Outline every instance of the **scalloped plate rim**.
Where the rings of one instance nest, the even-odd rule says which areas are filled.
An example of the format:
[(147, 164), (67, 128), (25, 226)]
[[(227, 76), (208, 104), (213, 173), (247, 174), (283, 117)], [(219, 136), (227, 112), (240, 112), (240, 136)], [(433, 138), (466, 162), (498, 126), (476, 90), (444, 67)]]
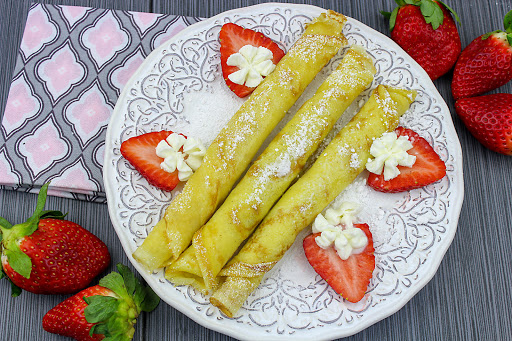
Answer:
[[(430, 268), (428, 275), (412, 285), (406, 293), (400, 296), (393, 308), (384, 311), (380, 311), (361, 323), (347, 327), (339, 328), (330, 331), (326, 331), (321, 335), (322, 339), (338, 338), (353, 335), (394, 314), (415, 296), (434, 276), (438, 269), (445, 254), (452, 242), (456, 232), (464, 195), (464, 189), (462, 159), (462, 150), (451, 117), (451, 113), (446, 103), (425, 71), (398, 45), (388, 37), (363, 23), (353, 18), (347, 16), (348, 19), (367, 29), (402, 53), (401, 57), (406, 59), (410, 64), (415, 64), (422, 74), (420, 78), (424, 81), (425, 89), (430, 91), (439, 99), (439, 103), (443, 110), (450, 114), (449, 124), (445, 127), (449, 132), (455, 143), (454, 162), (456, 166), (455, 174), (460, 181), (452, 182), (452, 186), (456, 186), (458, 195), (453, 203), (455, 208), (451, 217), (454, 225), (438, 253), (432, 256), (433, 264)], [(205, 318), (189, 305), (176, 304), (171, 298), (163, 295), (154, 287), (158, 284), (149, 272), (142, 267), (137, 261), (133, 259), (128, 240), (113, 218), (115, 209), (112, 204), (112, 191), (108, 190), (110, 179), (109, 167), (113, 121), (116, 113), (119, 109), (117, 102), (107, 128), (103, 174), (107, 199), (107, 204), (110, 218), (125, 253), (134, 267), (145, 280), (166, 303), (183, 313), (196, 322), (207, 328), (233, 337), (250, 340), (243, 333), (247, 328), (235, 328), (210, 321)], [(327, 10), (318, 6), (303, 4), (293, 4), (270, 2), (226, 11), (209, 18), (193, 24), (185, 28), (167, 41), (175, 41), (187, 35), (189, 31), (196, 29), (198, 25), (206, 25), (228, 15), (249, 13), (257, 9), (271, 7), (293, 8), (299, 11), (303, 9), (308, 12), (322, 12)], [(153, 57), (163, 50), (167, 44), (162, 44), (150, 53), (128, 81), (120, 94), (119, 99), (125, 97), (129, 88), (128, 84), (132, 84), (134, 80), (138, 78), (140, 72), (151, 62)], [(265, 339), (274, 340), (295, 339), (299, 340), (311, 338), (310, 332), (302, 337), (295, 333), (291, 335), (282, 335), (277, 338), (269, 334)]]

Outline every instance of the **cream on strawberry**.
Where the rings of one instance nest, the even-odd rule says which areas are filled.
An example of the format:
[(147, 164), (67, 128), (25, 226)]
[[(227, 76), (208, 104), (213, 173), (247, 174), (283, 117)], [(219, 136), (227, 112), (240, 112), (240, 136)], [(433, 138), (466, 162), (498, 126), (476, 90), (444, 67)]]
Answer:
[(177, 186), (180, 181), (186, 181), (201, 164), (206, 151), (205, 147), (199, 140), (192, 138), (188, 138), (181, 134), (177, 134), (171, 131), (163, 131), (151, 132), (129, 138), (121, 144), (120, 152), (127, 161), (152, 185), (166, 191), (171, 191)]
[(262, 46), (258, 47), (250, 45), (245, 45), (237, 52), (228, 57), (227, 61), (227, 65), (231, 66), (235, 66), (239, 68), (239, 70), (230, 74), (228, 78), (233, 82), (240, 85), (245, 85), (249, 87), (256, 87), (263, 81), (263, 77), (267, 76), (276, 68), (272, 61), (273, 57), (273, 52)]
[(351, 255), (360, 253), (368, 245), (368, 240), (365, 234), (361, 229), (353, 227), (353, 220), (360, 208), (357, 204), (350, 202), (345, 202), (336, 208), (331, 208), (326, 211), (325, 218), (321, 213), (317, 216), (312, 226), (313, 233), (321, 233), (315, 239), (317, 245), (324, 249), (328, 249), (333, 244), (339, 257), (344, 260), (348, 259)]
[(370, 149), (370, 153), (375, 159), (369, 159), (366, 165), (366, 169), (370, 172), (376, 174), (384, 174), (384, 178), (386, 181), (396, 178), (400, 173), (398, 166), (412, 167), (416, 160), (416, 157), (406, 152), (414, 147), (407, 136), (399, 136), (394, 132), (388, 132), (390, 133), (385, 133), (379, 138), (374, 141)]
[(160, 166), (163, 170), (169, 173), (174, 173), (177, 169), (179, 181), (187, 181), (196, 169), (197, 170), (201, 164), (207, 148), (198, 140), (193, 138), (186, 138), (183, 136), (172, 132), (165, 140), (160, 141), (156, 147), (156, 155), (164, 159)]
[(346, 260), (339, 257), (339, 254), (334, 247), (323, 248), (318, 245), (316, 241), (320, 233), (315, 233), (308, 236), (303, 240), (303, 246), (305, 255), (313, 268), (333, 289), (345, 299), (350, 302), (357, 302), (361, 300), (365, 294), (375, 268), (375, 259), (372, 235), (367, 224), (355, 224), (353, 229), (362, 232), (367, 240), (366, 245), (359, 253), (350, 255)]
[[(394, 132), (398, 138), (402, 138), (402, 136), (408, 140), (412, 146), (406, 153), (415, 157), (415, 161), (409, 166), (404, 166), (398, 163), (396, 158), (392, 162), (399, 171), (396, 177), (392, 178), (386, 179), (386, 171), (384, 168), (384, 174), (378, 174), (370, 172), (367, 182), (370, 187), (381, 192), (394, 193), (406, 191), (423, 187), (441, 179), (446, 175), (446, 165), (428, 142), (412, 130), (402, 127), (398, 127)], [(372, 170), (373, 165), (366, 169)], [(382, 151), (382, 155), (387, 154)]]
[(278, 63), (285, 53), (279, 47), (275, 42), (261, 33), (238, 25), (233, 23), (227, 23), (223, 25), (219, 35), (222, 73), (227, 86), (239, 97), (243, 98), (251, 93), (260, 84), (264, 77), (270, 74)]

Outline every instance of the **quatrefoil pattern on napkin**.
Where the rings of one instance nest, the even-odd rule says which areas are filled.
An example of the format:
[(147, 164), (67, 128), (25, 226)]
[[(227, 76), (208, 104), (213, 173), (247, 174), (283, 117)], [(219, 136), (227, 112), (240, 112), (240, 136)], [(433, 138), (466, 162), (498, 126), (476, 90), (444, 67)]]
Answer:
[(45, 182), (52, 181), (49, 194), (106, 203), (102, 178), (103, 159), (106, 128), (117, 99), (124, 85), (150, 52), (165, 41), (199, 19), (181, 16), (109, 10), (81, 7), (34, 4), (30, 9), (18, 55), (0, 131), (0, 184), (5, 188), (36, 193)]

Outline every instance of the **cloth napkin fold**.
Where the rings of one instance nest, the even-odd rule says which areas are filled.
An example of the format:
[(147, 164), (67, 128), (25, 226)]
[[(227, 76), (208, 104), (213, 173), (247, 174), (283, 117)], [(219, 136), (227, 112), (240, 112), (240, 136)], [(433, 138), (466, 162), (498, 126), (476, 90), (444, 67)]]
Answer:
[(170, 15), (42, 4), (33, 4), (28, 14), (2, 122), (0, 134), (0, 184), (2, 188), (36, 193), (45, 182), (52, 181), (48, 194), (96, 202), (106, 202), (102, 177), (102, 171), (106, 130), (109, 119), (122, 88), (147, 55), (155, 48), (187, 26), (197, 22), (199, 18)]

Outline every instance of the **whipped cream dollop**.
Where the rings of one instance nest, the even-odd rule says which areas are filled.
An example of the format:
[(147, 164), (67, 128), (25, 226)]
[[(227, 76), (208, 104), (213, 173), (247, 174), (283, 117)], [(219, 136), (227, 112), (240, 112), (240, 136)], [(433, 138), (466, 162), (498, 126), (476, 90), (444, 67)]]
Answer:
[(185, 181), (189, 179), (193, 172), (197, 170), (201, 164), (206, 151), (205, 147), (200, 140), (191, 137), (187, 138), (181, 135), (172, 132), (165, 140), (160, 141), (156, 148), (156, 154), (165, 160), (159, 166), (166, 172), (172, 173), (178, 170), (178, 177), (180, 181)]
[(368, 244), (368, 240), (364, 232), (360, 229), (353, 226), (353, 221), (359, 210), (359, 205), (352, 202), (343, 202), (339, 207), (327, 209), (325, 215), (319, 214), (316, 218), (312, 226), (313, 233), (322, 233), (314, 239), (320, 247), (325, 249), (333, 245), (339, 257), (344, 260), (348, 259), (351, 255), (361, 253)]
[(412, 167), (416, 160), (416, 156), (408, 154), (407, 151), (413, 147), (407, 136), (399, 136), (394, 132), (388, 132), (390, 133), (385, 133), (379, 138), (375, 139), (375, 140), (370, 148), (370, 153), (375, 159), (367, 159), (366, 168), (370, 173), (381, 174), (384, 170), (384, 180), (390, 180), (398, 176), (400, 172), (397, 166), (401, 166)]
[(227, 65), (232, 66), (236, 66), (241, 70), (231, 73), (228, 77), (228, 79), (237, 84), (241, 85), (245, 85), (248, 87), (256, 87), (261, 83), (264, 77), (269, 75), (275, 68), (275, 66), (272, 61), (273, 57), (273, 52), (264, 47), (257, 47), (250, 45), (246, 45), (239, 49), (239, 53), (235, 53), (228, 57), (227, 61)]

